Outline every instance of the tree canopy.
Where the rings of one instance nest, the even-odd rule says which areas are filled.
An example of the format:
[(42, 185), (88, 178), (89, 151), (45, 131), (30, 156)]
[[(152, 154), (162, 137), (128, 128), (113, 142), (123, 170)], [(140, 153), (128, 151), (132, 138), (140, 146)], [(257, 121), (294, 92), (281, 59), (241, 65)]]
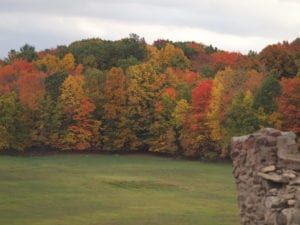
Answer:
[(175, 42), (160, 39), (151, 44), (147, 44), (144, 39), (132, 33), (129, 37), (114, 41), (98, 39), (98, 38), (76, 41), (67, 46), (60, 45), (55, 48), (38, 51), (32, 46), (26, 44), (17, 51), (12, 49), (5, 59), (0, 61), (0, 150), (26, 150), (36, 146), (42, 146), (60, 150), (114, 152), (138, 151), (210, 159), (217, 159), (229, 157), (228, 150), (231, 137), (255, 131), (261, 127), (268, 126), (294, 131), (299, 135), (300, 129), (299, 111), (300, 93), (299, 87), (300, 57), (299, 38), (292, 42), (285, 42), (267, 46), (259, 53), (251, 52), (247, 55), (235, 52), (223, 51), (213, 46), (195, 42)]

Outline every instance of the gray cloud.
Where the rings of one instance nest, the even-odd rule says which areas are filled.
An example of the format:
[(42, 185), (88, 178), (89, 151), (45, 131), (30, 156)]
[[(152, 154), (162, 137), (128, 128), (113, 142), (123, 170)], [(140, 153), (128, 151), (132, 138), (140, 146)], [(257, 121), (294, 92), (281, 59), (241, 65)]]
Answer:
[[(109, 38), (117, 38), (124, 34), (129, 29), (127, 33), (134, 32), (144, 34), (147, 40), (152, 40), (156, 32), (156, 37), (169, 37), (174, 39), (185, 38), (201, 41), (201, 37), (188, 34), (182, 35), (179, 30), (190, 29), (191, 33), (203, 35), (203, 42), (212, 37), (211, 43), (215, 43), (220, 47), (235, 49), (233, 45), (240, 46), (243, 40), (248, 45), (236, 50), (244, 51), (250, 48), (262, 48), (261, 44), (270, 41), (290, 40), (299, 36), (300, 18), (300, 2), (296, 0), (251, 0), (247, 1), (233, 0), (187, 0), (183, 1), (169, 0), (96, 0), (87, 1), (79, 0), (0, 0), (0, 14), (1, 18), (0, 25), (1, 34), (0, 39), (0, 56), (4, 56), (9, 49), (19, 47), (20, 43), (30, 42), (39, 48), (49, 47), (85, 37), (98, 35)], [(257, 41), (257, 45), (248, 41)], [(230, 46), (230, 39), (233, 40)]]

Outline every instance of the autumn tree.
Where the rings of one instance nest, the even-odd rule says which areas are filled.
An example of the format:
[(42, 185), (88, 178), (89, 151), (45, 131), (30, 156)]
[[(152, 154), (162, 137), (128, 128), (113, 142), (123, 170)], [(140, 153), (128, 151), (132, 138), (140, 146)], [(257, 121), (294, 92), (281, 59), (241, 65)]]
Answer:
[(62, 59), (59, 63), (60, 65), (61, 70), (64, 71), (70, 72), (75, 69), (75, 61), (74, 57), (71, 53), (67, 53)]
[(188, 101), (189, 103), (191, 100), (192, 90), (202, 78), (200, 74), (196, 72), (188, 70), (184, 70), (176, 68), (174, 68), (168, 67), (165, 72), (166, 76), (166, 85), (167, 85), (175, 89), (176, 89), (177, 95), (177, 99), (182, 99), (182, 98)]
[(128, 100), (127, 98), (126, 116), (127, 120), (126, 122), (128, 129), (126, 135), (127, 141), (130, 149), (135, 150), (141, 148), (147, 148), (148, 146), (149, 133), (150, 125), (154, 122), (155, 108), (155, 104), (158, 100), (162, 88), (163, 80), (163, 76), (159, 76), (159, 73), (153, 65), (147, 63), (135, 66), (129, 67), (127, 74), (129, 78), (127, 92)]
[(86, 95), (84, 88), (84, 81), (83, 77), (79, 75), (75, 76), (69, 75), (63, 83), (61, 89), (61, 94), (59, 97), (59, 101), (63, 108), (63, 127), (65, 128), (64, 132), (61, 137), (61, 142), (62, 148), (67, 149), (84, 150), (90, 148), (95, 143), (99, 143), (99, 131), (101, 122), (93, 119), (91, 114), (95, 109), (95, 105), (90, 101)]
[(175, 126), (180, 129), (181, 129), (189, 112), (190, 112), (190, 107), (191, 107), (188, 102), (184, 99), (181, 99), (176, 102), (176, 105), (172, 114), (172, 115), (174, 122)]
[(171, 87), (167, 87), (169, 88), (164, 89), (159, 100), (156, 103), (155, 113), (154, 118), (154, 122), (150, 126), (150, 131), (149, 146), (149, 151), (154, 152), (171, 154), (175, 154), (178, 150), (178, 133), (176, 133), (176, 129), (172, 115), (173, 112), (176, 105), (176, 96), (177, 94), (175, 89)]
[(19, 97), (22, 104), (33, 110), (37, 108), (38, 102), (43, 96), (45, 91), (43, 79), (45, 78), (45, 74), (40, 72), (38, 73), (34, 73), (24, 74), (18, 79), (17, 84)]
[(292, 79), (283, 79), (281, 82), (282, 89), (282, 93), (279, 98), (278, 101), (278, 110), (283, 116), (283, 129), (299, 133), (300, 131), (300, 81), (300, 77), (296, 77)]
[(104, 149), (109, 151), (116, 150), (121, 150), (126, 147), (127, 141), (125, 136), (126, 132), (125, 122), (126, 104), (126, 78), (121, 68), (116, 68), (114, 67), (108, 71), (106, 75), (106, 79), (104, 89), (104, 100), (103, 129), (103, 145)]
[(17, 59), (11, 63), (0, 68), (0, 94), (3, 93), (8, 93), (13, 91), (17, 92), (18, 80), (24, 75), (34, 73), (39, 73), (34, 67), (32, 63), (22, 60)]
[(259, 60), (260, 62), (265, 68), (268, 72), (281, 76), (288, 77), (292, 77), (296, 75), (297, 73), (297, 66), (295, 60), (295, 56), (291, 50), (288, 43), (283, 43), (281, 44), (269, 45), (260, 52), (259, 56)]
[(68, 53), (61, 59), (56, 56), (51, 54), (47, 54), (41, 58), (36, 61), (35, 63), (42, 71), (46, 72), (51, 75), (52, 74), (61, 72), (65, 72), (69, 73), (75, 69), (75, 61), (74, 56), (70, 53)]
[(207, 108), (209, 104), (211, 96), (211, 93), (213, 82), (212, 80), (203, 80), (203, 81), (199, 83), (197, 87), (193, 89), (192, 94), (192, 104), (193, 108), (196, 113), (200, 114), (200, 118)]
[(184, 154), (191, 156), (205, 157), (208, 152), (205, 152), (206, 148), (204, 148), (204, 143), (208, 143), (209, 135), (209, 130), (207, 126), (207, 115), (208, 107), (210, 104), (212, 91), (212, 87), (213, 83), (212, 80), (204, 80), (198, 84), (198, 86), (193, 89), (192, 94), (192, 106), (187, 118), (186, 117), (180, 139)]
[(258, 72), (255, 70), (249, 70), (247, 71), (246, 72), (246, 78), (245, 82), (242, 87), (244, 91), (251, 91), (251, 93), (255, 93), (264, 79), (266, 78), (266, 74), (259, 72)]
[(54, 55), (48, 54), (39, 59), (35, 62), (35, 63), (39, 69), (50, 74), (54, 74), (55, 73), (60, 72), (60, 59)]
[(160, 50), (160, 62), (162, 66), (162, 67), (166, 68), (170, 66), (173, 67), (177, 67), (183, 69), (187, 68), (190, 66), (190, 62), (186, 56), (185, 56), (183, 51), (179, 48), (177, 48), (173, 45), (171, 44), (167, 44), (164, 48)]
[(213, 67), (216, 71), (225, 69), (227, 67), (236, 68), (237, 66), (238, 60), (243, 56), (239, 53), (231, 52), (224, 52), (218, 51), (220, 52), (216, 52), (211, 55), (212, 59), (212, 65)]
[(228, 110), (232, 100), (235, 95), (243, 90), (243, 86), (247, 78), (246, 74), (242, 71), (237, 70), (233, 70), (227, 67), (226, 69), (217, 73), (213, 82), (212, 94), (212, 98), (210, 104), (208, 112), (208, 125), (211, 131), (211, 138), (216, 141), (222, 141), (224, 135), (223, 131), (222, 124), (224, 120), (224, 116)]
[(222, 98), (224, 90), (224, 87), (222, 83), (222, 79), (220, 77), (216, 77), (213, 82), (213, 86), (211, 96), (211, 101), (209, 107), (207, 116), (208, 120), (208, 126), (210, 130), (211, 134), (210, 135), (213, 141), (221, 141), (223, 136), (222, 133), (221, 120), (223, 111), (222, 110), (222, 103), (223, 99)]

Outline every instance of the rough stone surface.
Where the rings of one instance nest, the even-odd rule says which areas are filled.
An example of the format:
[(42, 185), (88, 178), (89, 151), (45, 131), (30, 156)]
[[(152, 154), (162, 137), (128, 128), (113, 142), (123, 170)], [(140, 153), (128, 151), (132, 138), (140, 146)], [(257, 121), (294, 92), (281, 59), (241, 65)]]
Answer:
[(296, 142), (296, 135), (291, 132), (283, 132), (270, 128), (265, 128), (254, 134), (232, 138), (232, 150), (231, 154), (233, 161), (233, 172), (236, 182), (238, 197), (238, 205), (240, 209), (241, 225), (300, 225), (300, 151)]
[(275, 171), (276, 169), (275, 165), (273, 165), (265, 167), (260, 171), (264, 173), (271, 172)]

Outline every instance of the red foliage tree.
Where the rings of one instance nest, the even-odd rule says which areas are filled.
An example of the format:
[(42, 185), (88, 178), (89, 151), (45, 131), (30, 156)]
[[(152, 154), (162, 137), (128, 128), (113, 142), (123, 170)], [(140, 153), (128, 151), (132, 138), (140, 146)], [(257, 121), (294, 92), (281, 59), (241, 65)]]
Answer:
[(233, 52), (217, 52), (212, 54), (212, 65), (215, 69), (216, 70), (224, 69), (225, 67), (229, 67), (233, 68), (237, 67), (238, 60), (239, 61), (242, 57), (243, 56), (239, 53)]
[(199, 83), (197, 87), (193, 89), (192, 94), (192, 105), (194, 109), (195, 112), (202, 113), (207, 109), (211, 97), (211, 93), (213, 82), (212, 80), (205, 80), (200, 83)]
[(282, 89), (282, 93), (278, 100), (278, 108), (279, 112), (283, 115), (283, 128), (286, 130), (294, 131), (299, 133), (300, 131), (300, 77), (296, 77), (292, 79), (284, 79), (281, 81)]
[(195, 127), (191, 130), (196, 130), (195, 126), (197, 126), (199, 131), (204, 131), (206, 126), (205, 125), (205, 115), (207, 111), (207, 109), (210, 103), (212, 87), (213, 85), (213, 81), (211, 80), (205, 80), (200, 83), (199, 83), (197, 87), (193, 89), (192, 94), (192, 99), (193, 121), (197, 124), (192, 126)]

